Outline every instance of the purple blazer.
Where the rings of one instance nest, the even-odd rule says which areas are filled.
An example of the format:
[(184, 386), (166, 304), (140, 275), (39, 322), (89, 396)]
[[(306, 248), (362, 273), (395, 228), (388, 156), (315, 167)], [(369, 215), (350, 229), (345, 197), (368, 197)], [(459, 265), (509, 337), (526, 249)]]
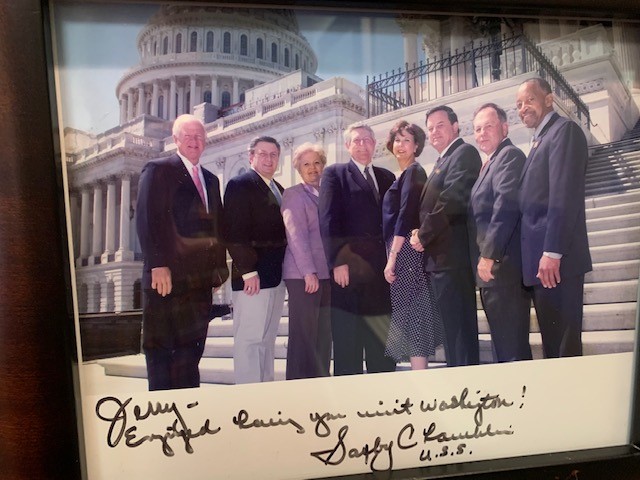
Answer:
[(320, 234), (318, 214), (318, 197), (305, 188), (305, 184), (301, 183), (283, 191), (281, 210), (286, 231), (287, 241), (287, 246), (283, 263), (283, 279), (303, 279), (305, 274), (316, 273), (319, 279), (329, 279), (329, 269)]

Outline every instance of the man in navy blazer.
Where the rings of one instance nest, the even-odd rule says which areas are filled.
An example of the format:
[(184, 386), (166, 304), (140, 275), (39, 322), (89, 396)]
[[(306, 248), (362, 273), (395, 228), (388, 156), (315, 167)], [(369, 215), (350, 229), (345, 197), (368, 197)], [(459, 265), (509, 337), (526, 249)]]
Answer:
[(396, 177), (388, 170), (371, 166), (375, 145), (375, 137), (371, 128), (362, 122), (348, 126), (344, 133), (345, 145), (351, 156), (350, 162), (342, 164), (335, 164), (325, 168), (322, 176), (319, 203), (320, 232), (333, 278), (331, 300), (332, 304), (331, 315), (334, 352), (334, 376), (363, 373), (363, 348), (365, 353), (367, 373), (395, 371), (395, 362), (384, 355), (391, 313), (391, 305), (389, 285), (384, 278), (383, 272), (386, 264), (386, 253), (382, 232), (382, 198)]
[(481, 300), (490, 327), (496, 361), (501, 362), (532, 359), (529, 341), (530, 307), (530, 296), (522, 282), (518, 193), (519, 180), (526, 157), (520, 149), (514, 146), (508, 138), (508, 123), (505, 111), (494, 103), (487, 103), (476, 109), (473, 122), (475, 138), (478, 147), (486, 156), (478, 178), (471, 191), (468, 221), (472, 265), (476, 271), (476, 282), (480, 292)]
[(273, 137), (261, 136), (251, 141), (249, 148), (250, 171), (231, 179), (226, 186), (224, 197), (225, 209), (225, 226), (227, 246), (233, 261), (232, 271), (234, 345), (234, 366), (236, 384), (272, 381), (274, 377), (274, 364), (275, 342), (282, 313), (286, 289), (282, 280), (282, 267), (286, 246), (286, 233), (280, 210), (282, 186), (273, 180), (280, 158), (280, 145)]
[(174, 120), (173, 136), (178, 152), (169, 157), (148, 162), (142, 170), (138, 188), (136, 224), (144, 261), (142, 284), (144, 295), (143, 318), (143, 348), (146, 359), (149, 390), (198, 387), (200, 380), (198, 365), (204, 349), (210, 317), (212, 289), (223, 284), (228, 276), (225, 251), (222, 238), (222, 207), (218, 178), (200, 166), (199, 161), (205, 145), (205, 130), (200, 120), (190, 115), (183, 115)]
[(424, 251), (424, 269), (431, 274), (435, 297), (440, 311), (445, 333), (445, 353), (448, 366), (474, 365), (479, 363), (479, 349), (475, 285), (470, 259), (467, 223), (468, 206), (471, 189), (477, 178), (482, 163), (478, 151), (459, 137), (458, 117), (449, 106), (438, 106), (426, 113), (426, 126), (430, 143), (440, 155), (432, 173), (428, 178), (421, 195), (420, 228), (412, 232), (411, 245), (418, 251)]
[(541, 333), (545, 358), (582, 355), (582, 330), (584, 275), (592, 268), (587, 235), (585, 211), (585, 178), (588, 159), (588, 147), (584, 133), (576, 123), (557, 114), (553, 108), (553, 93), (548, 82), (540, 78), (533, 78), (524, 82), (518, 89), (516, 106), (522, 122), (534, 131), (531, 148), (523, 169), (520, 184), (521, 234), (523, 278), (525, 286), (532, 287), (533, 300)]

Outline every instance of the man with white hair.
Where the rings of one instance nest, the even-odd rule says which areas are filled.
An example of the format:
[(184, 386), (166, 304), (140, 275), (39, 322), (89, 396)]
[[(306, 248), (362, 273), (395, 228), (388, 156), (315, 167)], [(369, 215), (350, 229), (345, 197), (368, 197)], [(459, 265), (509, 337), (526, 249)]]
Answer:
[(173, 124), (173, 136), (178, 152), (170, 157), (148, 162), (143, 169), (139, 180), (136, 224), (144, 261), (142, 283), (144, 294), (143, 317), (143, 349), (146, 359), (149, 390), (159, 390), (198, 387), (200, 382), (198, 365), (204, 350), (210, 316), (213, 289), (222, 285), (228, 276), (225, 251), (222, 239), (222, 206), (218, 178), (201, 166), (199, 161), (205, 146), (205, 130), (200, 120), (192, 115), (180, 115)]

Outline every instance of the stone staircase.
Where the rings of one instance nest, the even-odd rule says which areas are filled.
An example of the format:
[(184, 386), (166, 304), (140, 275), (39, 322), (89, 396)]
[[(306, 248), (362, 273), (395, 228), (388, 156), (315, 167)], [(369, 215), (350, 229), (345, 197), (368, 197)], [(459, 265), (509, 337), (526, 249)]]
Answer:
[[(591, 147), (587, 176), (586, 203), (589, 240), (594, 268), (585, 278), (584, 301), (583, 344), (585, 355), (633, 351), (634, 343), (640, 266), (640, 123), (619, 141)], [(202, 383), (233, 384), (233, 338), (232, 321), (216, 318), (210, 323), (207, 344), (200, 365)], [(145, 363), (142, 354), (99, 361), (107, 375), (146, 377)], [(284, 380), (288, 323), (288, 319), (285, 315), (280, 323), (276, 345), (276, 379)], [(479, 336), (482, 362), (489, 363), (493, 361), (491, 338), (485, 315), (479, 306)], [(541, 340), (535, 313), (532, 307), (530, 340), (534, 358), (543, 358)], [(444, 352), (440, 348), (432, 360), (432, 365), (444, 365)], [(407, 369), (408, 365), (400, 365), (398, 369)]]

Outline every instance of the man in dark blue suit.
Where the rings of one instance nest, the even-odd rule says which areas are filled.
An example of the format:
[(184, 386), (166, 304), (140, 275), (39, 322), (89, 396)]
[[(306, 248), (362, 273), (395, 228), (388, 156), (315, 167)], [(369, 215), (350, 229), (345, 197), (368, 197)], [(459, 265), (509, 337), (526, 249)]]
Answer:
[(478, 147), (486, 156), (478, 178), (471, 191), (468, 222), (472, 265), (476, 270), (476, 281), (490, 328), (496, 360), (500, 362), (532, 359), (529, 342), (530, 296), (522, 282), (518, 194), (518, 185), (526, 157), (522, 151), (513, 145), (507, 137), (508, 127), (506, 112), (494, 103), (487, 103), (476, 109), (473, 122), (475, 138)]
[(218, 178), (200, 166), (199, 160), (204, 148), (206, 135), (202, 122), (190, 115), (181, 115), (173, 124), (173, 137), (178, 150), (177, 154), (147, 163), (141, 173), (138, 190), (136, 225), (144, 260), (142, 284), (144, 291), (143, 322), (143, 348), (146, 359), (149, 389), (153, 390), (198, 387), (200, 382), (198, 365), (204, 349), (210, 317), (212, 289), (223, 284), (228, 276), (224, 247), (221, 234), (222, 208)]
[(411, 245), (418, 251), (424, 251), (424, 269), (431, 274), (434, 292), (445, 330), (445, 352), (448, 366), (474, 365), (479, 363), (478, 327), (474, 280), (470, 260), (467, 220), (469, 197), (481, 167), (481, 161), (478, 151), (459, 137), (458, 117), (450, 107), (438, 106), (427, 112), (426, 119), (427, 132), (430, 143), (440, 155), (431, 174), (428, 178), (421, 195), (420, 228), (412, 232)]
[(344, 164), (335, 164), (326, 168), (322, 174), (319, 202), (319, 215), (320, 231), (329, 266), (333, 273), (332, 292), (332, 329), (334, 356), (334, 376), (363, 373), (363, 348), (368, 373), (395, 371), (395, 362), (384, 355), (389, 326), (391, 310), (390, 290), (383, 274), (387, 259), (382, 232), (382, 198), (396, 178), (390, 171), (371, 165), (376, 141), (372, 129), (362, 122), (348, 126), (344, 133), (345, 145), (351, 156), (350, 161)]
[(522, 122), (529, 128), (534, 129), (531, 149), (523, 168), (520, 185), (521, 235), (523, 278), (524, 284), (532, 288), (533, 300), (541, 333), (545, 357), (577, 356), (582, 354), (581, 332), (582, 328), (584, 276), (592, 267), (587, 235), (585, 211), (585, 178), (588, 159), (588, 149), (585, 135), (576, 123), (557, 114), (553, 108), (553, 95), (550, 85), (543, 78), (533, 78), (524, 82), (518, 89), (516, 106)]
[(263, 136), (252, 140), (249, 146), (249, 159), (251, 170), (230, 180), (227, 185), (224, 196), (225, 210), (225, 228), (228, 249), (233, 261), (232, 272), (234, 342), (234, 370), (236, 383), (254, 383), (274, 380), (274, 358), (275, 342), (282, 313), (286, 289), (282, 280), (282, 267), (286, 246), (286, 233), (280, 209), (282, 186), (273, 179), (279, 163), (280, 145), (273, 137)]

